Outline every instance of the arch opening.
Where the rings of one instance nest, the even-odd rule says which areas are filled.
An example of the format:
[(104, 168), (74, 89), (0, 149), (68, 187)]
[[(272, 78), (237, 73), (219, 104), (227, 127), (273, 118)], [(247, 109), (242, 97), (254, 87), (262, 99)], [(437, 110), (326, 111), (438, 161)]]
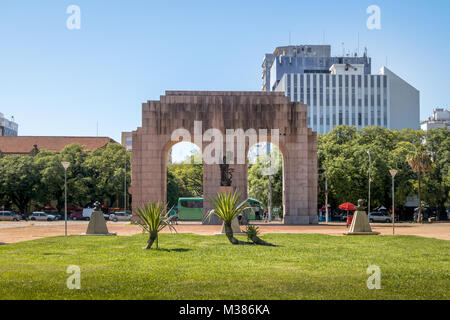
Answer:
[[(255, 213), (254, 220), (265, 220), (269, 221), (276, 220), (283, 220), (285, 197), (284, 193), (285, 189), (284, 176), (284, 156), (279, 147), (272, 143), (268, 142), (259, 142), (250, 147), (248, 153), (248, 162), (247, 181), (248, 195), (249, 199), (258, 201), (263, 207), (260, 214)], [(269, 212), (271, 213), (269, 219)]]
[(169, 208), (173, 208), (170, 214), (177, 214), (180, 221), (201, 221), (203, 217), (203, 163), (202, 154), (200, 148), (191, 142), (182, 141), (172, 145), (167, 152), (166, 167), (166, 200)]

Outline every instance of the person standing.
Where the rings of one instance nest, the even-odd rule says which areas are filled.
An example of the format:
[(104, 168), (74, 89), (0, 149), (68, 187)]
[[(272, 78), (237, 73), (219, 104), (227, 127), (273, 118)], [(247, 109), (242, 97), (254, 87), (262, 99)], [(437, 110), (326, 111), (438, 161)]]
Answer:
[(261, 207), (257, 206), (255, 208), (255, 219), (257, 220), (261, 220), (260, 213), (259, 214), (260, 208)]

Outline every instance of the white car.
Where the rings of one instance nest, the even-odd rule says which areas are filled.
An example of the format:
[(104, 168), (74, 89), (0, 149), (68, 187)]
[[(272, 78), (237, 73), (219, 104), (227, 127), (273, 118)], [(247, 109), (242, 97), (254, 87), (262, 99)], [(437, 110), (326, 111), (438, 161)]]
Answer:
[(16, 212), (11, 211), (0, 211), (0, 221), (18, 221), (22, 219), (15, 213)]
[(30, 220), (37, 221), (54, 221), (56, 220), (56, 216), (49, 214), (48, 214), (44, 212), (33, 212), (31, 216), (30, 215)]
[(391, 223), (392, 221), (392, 220), (391, 216), (383, 214), (382, 212), (372, 212), (368, 215), (369, 221), (370, 222), (384, 222)]
[(109, 220), (114, 221), (112, 222), (123, 221), (130, 221), (132, 216), (127, 212), (128, 213), (122, 212), (115, 212), (109, 216)]

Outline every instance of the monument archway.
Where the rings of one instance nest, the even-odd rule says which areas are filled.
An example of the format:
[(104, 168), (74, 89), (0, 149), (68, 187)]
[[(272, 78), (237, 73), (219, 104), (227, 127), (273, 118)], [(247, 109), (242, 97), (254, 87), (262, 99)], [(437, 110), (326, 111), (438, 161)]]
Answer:
[[(181, 141), (188, 141), (197, 145), (203, 153), (203, 192), (205, 213), (212, 208), (207, 199), (214, 197), (221, 186), (221, 175), (220, 164), (225, 154), (232, 170), (232, 187), (240, 193), (243, 200), (247, 197), (247, 152), (252, 144), (251, 138), (243, 136), (244, 147), (237, 143), (231, 149), (227, 139), (229, 131), (242, 129), (242, 133), (257, 132), (257, 142), (273, 142), (283, 153), (283, 204), (285, 224), (316, 224), (318, 219), (317, 214), (317, 134), (307, 127), (306, 105), (298, 102), (293, 102), (281, 92), (261, 92), (167, 91), (158, 101), (149, 101), (142, 104), (142, 126), (132, 133), (132, 179), (131, 190), (133, 198), (133, 211), (145, 202), (152, 201), (166, 201), (167, 179), (167, 153), (173, 145)], [(221, 147), (222, 152), (210, 146)]]

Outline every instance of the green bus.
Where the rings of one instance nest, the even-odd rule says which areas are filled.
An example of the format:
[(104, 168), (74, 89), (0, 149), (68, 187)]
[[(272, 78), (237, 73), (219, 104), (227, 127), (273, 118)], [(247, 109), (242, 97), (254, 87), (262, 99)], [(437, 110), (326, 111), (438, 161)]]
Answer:
[[(180, 221), (203, 221), (203, 197), (184, 197), (178, 199), (178, 217)], [(261, 217), (264, 207), (259, 201), (255, 199), (249, 198), (248, 200), (249, 206), (253, 208), (246, 210), (249, 220), (255, 220), (255, 208), (258, 207)]]

